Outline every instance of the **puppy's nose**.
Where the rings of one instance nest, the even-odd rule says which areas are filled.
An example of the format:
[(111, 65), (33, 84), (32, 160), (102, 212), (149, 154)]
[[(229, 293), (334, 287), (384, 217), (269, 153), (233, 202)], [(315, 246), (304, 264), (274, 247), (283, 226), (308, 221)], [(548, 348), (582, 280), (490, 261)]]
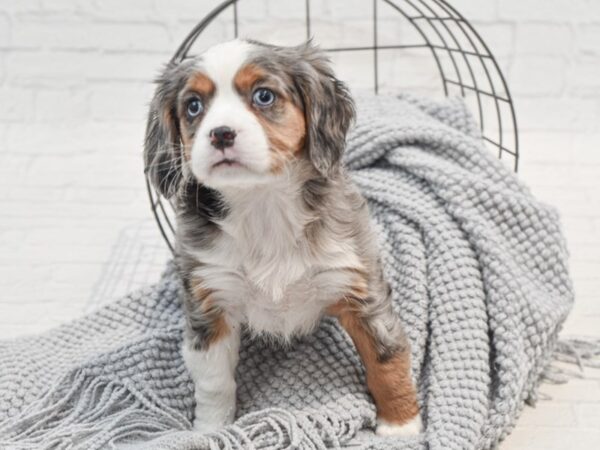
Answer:
[(236, 135), (235, 131), (229, 127), (225, 126), (221, 126), (215, 128), (210, 131), (210, 141), (213, 146), (218, 149), (222, 149), (233, 146)]

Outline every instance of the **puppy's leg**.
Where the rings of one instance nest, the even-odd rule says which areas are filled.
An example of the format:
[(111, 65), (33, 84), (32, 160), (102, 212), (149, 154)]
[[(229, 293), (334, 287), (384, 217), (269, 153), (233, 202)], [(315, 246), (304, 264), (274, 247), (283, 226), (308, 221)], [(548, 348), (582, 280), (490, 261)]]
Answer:
[(188, 307), (188, 324), (182, 350), (183, 357), (194, 384), (196, 405), (193, 425), (195, 430), (202, 432), (209, 432), (214, 431), (232, 422), (235, 416), (236, 400), (236, 383), (234, 377), (239, 355), (240, 338), (239, 333), (239, 327), (230, 325), (222, 312), (216, 309), (207, 307), (209, 299), (206, 299), (203, 307), (190, 312)]
[(367, 385), (375, 402), (377, 410), (377, 435), (414, 435), (420, 432), (421, 424), (415, 389), (411, 379), (410, 346), (398, 318), (392, 310), (390, 298), (378, 299), (364, 295), (357, 296), (357, 289), (330, 308), (329, 312), (337, 317), (340, 323), (352, 339), (363, 362), (366, 372)]

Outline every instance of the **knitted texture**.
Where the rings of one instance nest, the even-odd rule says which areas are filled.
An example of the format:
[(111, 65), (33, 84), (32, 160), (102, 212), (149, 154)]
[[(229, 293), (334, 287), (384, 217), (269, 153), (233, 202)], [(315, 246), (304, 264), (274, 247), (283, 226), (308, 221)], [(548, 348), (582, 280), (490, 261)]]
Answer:
[(65, 448), (87, 449), (114, 448), (172, 449), (257, 448), (263, 449), (340, 447), (351, 443), (372, 448), (441, 449), (490, 449), (511, 431), (525, 401), (533, 401), (540, 374), (550, 361), (557, 334), (574, 300), (566, 265), (567, 254), (555, 211), (536, 200), (511, 172), (484, 147), (475, 124), (461, 100), (453, 99), (437, 102), (404, 96), (383, 98), (364, 97), (358, 100), (358, 121), (349, 137), (345, 164), (368, 201), (379, 233), (386, 275), (393, 289), (394, 305), (404, 324), (412, 344), (413, 376), (417, 382), (425, 432), (411, 439), (374, 436), (375, 408), (366, 389), (364, 370), (349, 338), (333, 319), (325, 318), (315, 333), (283, 347), (244, 335), (238, 372), (238, 409), (235, 423), (214, 434), (202, 435), (190, 431), (194, 402), (192, 385), (180, 355), (183, 324), (180, 282), (171, 264), (156, 285), (130, 295), (49, 333), (0, 343), (0, 449)]

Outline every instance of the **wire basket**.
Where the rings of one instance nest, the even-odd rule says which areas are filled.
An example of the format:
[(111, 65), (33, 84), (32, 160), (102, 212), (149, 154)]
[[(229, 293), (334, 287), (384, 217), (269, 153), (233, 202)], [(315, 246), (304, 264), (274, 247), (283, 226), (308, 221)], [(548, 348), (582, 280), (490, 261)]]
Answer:
[[(218, 32), (210, 34), (212, 39), (225, 40), (239, 37), (252, 38), (276, 44), (295, 43), (311, 37), (329, 53), (338, 76), (352, 88), (368, 88), (377, 94), (408, 90), (429, 95), (462, 96), (471, 108), (479, 124), (483, 139), (493, 151), (516, 171), (518, 170), (519, 146), (517, 125), (513, 102), (505, 79), (495, 58), (477, 31), (460, 13), (444, 0), (287, 0), (267, 3), (278, 11), (270, 16), (260, 9), (267, 0), (226, 0), (210, 12), (194, 27), (175, 52), (172, 61), (184, 60), (195, 46), (208, 46), (214, 43), (200, 38), (213, 28)], [(172, 205), (159, 194), (146, 177), (146, 183), (153, 213), (162, 234), (170, 250), (174, 250), (174, 225)], [(355, 11), (357, 16), (345, 16), (339, 11)], [(283, 31), (285, 36), (276, 43), (278, 31)], [(343, 72), (344, 61), (349, 62)]]

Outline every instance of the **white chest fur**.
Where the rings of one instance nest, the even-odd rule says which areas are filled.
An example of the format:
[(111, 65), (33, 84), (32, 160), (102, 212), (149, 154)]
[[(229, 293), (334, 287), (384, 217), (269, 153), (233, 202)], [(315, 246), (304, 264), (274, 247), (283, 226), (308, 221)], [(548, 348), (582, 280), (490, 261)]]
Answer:
[(305, 228), (310, 222), (318, 219), (305, 208), (299, 190), (288, 182), (281, 185), (255, 189), (251, 192), (239, 192), (228, 195), (229, 213), (225, 219), (219, 223), (223, 232), (210, 249), (195, 251), (196, 257), (204, 264), (194, 272), (207, 287), (215, 291), (215, 301), (227, 304), (224, 309), (233, 313), (233, 320), (247, 323), (255, 332), (276, 334), (285, 337), (310, 331), (318, 321), (326, 307), (341, 298), (352, 281), (348, 272), (341, 269), (360, 266), (359, 259), (354, 252), (351, 243), (338, 240), (335, 236), (321, 238), (317, 246), (305, 236)]

